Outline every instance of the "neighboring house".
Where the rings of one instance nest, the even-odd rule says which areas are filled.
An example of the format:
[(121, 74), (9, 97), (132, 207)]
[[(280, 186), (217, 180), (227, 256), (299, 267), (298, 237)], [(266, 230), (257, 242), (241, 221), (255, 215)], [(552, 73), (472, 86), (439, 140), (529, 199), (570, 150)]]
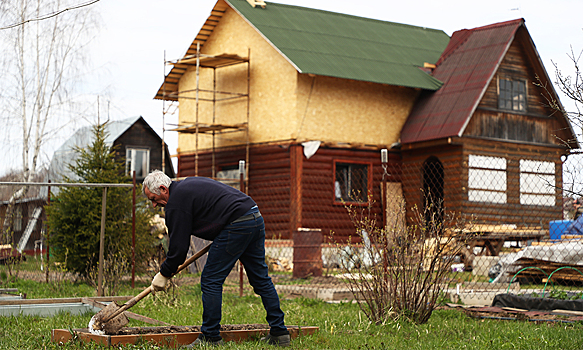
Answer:
[[(5, 235), (4, 228), (6, 224), (9, 228), (8, 237), (3, 236), (3, 239), (8, 239), (0, 244), (8, 242), (21, 253), (31, 254), (36, 250), (40, 253), (45, 247), (42, 246), (42, 238), (46, 228), (44, 224), (46, 217), (44, 206), (46, 203), (46, 189), (36, 186), (30, 186), (24, 197), (13, 201), (12, 205), (12, 209), (9, 215), (8, 221), (5, 221), (8, 209), (13, 192), (21, 188), (17, 186), (1, 186), (0, 193), (0, 227)], [(12, 173), (0, 178), (0, 182), (21, 182), (21, 176), (16, 173)], [(42, 182), (47, 173), (47, 169), (43, 169), (30, 180), (33, 182)]]
[[(518, 185), (520, 178), (541, 171), (557, 185), (562, 184), (560, 156), (568, 151), (550, 135), (555, 133), (565, 140), (573, 140), (571, 127), (564, 116), (544, 107), (540, 89), (532, 83), (537, 75), (558, 101), (526, 28), (521, 20), (457, 32), (450, 38), (442, 31), (287, 5), (240, 0), (219, 0), (183, 58), (176, 60), (155, 98), (180, 102), (179, 123), (178, 176), (209, 176), (217, 178), (237, 178), (239, 159), (247, 162), (247, 191), (260, 205), (270, 237), (291, 238), (298, 227), (318, 228), (345, 238), (354, 235), (354, 228), (346, 214), (344, 203), (366, 204), (372, 199), (373, 213), (382, 213), (380, 149), (389, 148), (390, 193), (405, 197), (408, 207), (413, 204), (425, 205), (422, 193), (430, 193), (438, 214), (444, 208), (463, 211), (467, 206), (484, 206), (478, 195), (486, 195), (486, 200), (504, 208), (526, 212), (536, 199), (548, 206), (548, 217), (560, 218), (559, 192), (533, 194)], [(474, 182), (474, 171), (491, 176), (491, 168), (509, 173), (508, 183), (491, 189)], [(515, 218), (507, 217), (501, 221), (515, 222)]]
[[(115, 147), (117, 160), (125, 160), (126, 165), (125, 172), (131, 176), (134, 170), (136, 174), (136, 180), (141, 183), (146, 175), (152, 170), (157, 169), (162, 170), (162, 140), (141, 116), (117, 121), (112, 121), (107, 124), (106, 129), (107, 136), (105, 141), (107, 145)], [(55, 152), (51, 161), (48, 178), (53, 182), (62, 182), (64, 176), (75, 180), (75, 175), (69, 168), (69, 164), (74, 165), (78, 155), (77, 148), (86, 148), (94, 141), (93, 126), (86, 126), (78, 130), (60, 147)], [(169, 176), (174, 178), (175, 174), (168, 150), (165, 144), (165, 172)], [(52, 188), (53, 193), (57, 188)]]
[[(121, 159), (126, 158), (126, 171), (129, 175), (136, 170), (136, 181), (141, 182), (148, 172), (155, 169), (162, 169), (162, 140), (141, 116), (118, 121), (114, 121), (107, 124), (106, 130), (108, 134), (106, 141), (107, 145), (116, 147), (116, 158)], [(47, 187), (31, 186), (26, 197), (15, 202), (11, 220), (12, 235), (11, 239), (13, 246), (21, 252), (25, 251), (30, 254), (35, 250), (44, 249), (42, 241), (44, 234), (46, 218), (44, 207), (47, 202)], [(89, 146), (94, 139), (91, 126), (79, 128), (54, 154), (48, 172), (44, 172), (34, 180), (38, 182), (45, 182), (50, 179), (53, 183), (63, 181), (63, 175), (75, 180), (75, 175), (67, 166), (74, 163), (78, 156), (77, 147), (84, 148)], [(9, 186), (1, 193), (0, 210), (0, 218), (3, 224), (10, 194)], [(165, 166), (165, 173), (171, 177), (175, 176), (171, 160), (166, 145)], [(58, 192), (59, 187), (51, 187), (51, 193)]]

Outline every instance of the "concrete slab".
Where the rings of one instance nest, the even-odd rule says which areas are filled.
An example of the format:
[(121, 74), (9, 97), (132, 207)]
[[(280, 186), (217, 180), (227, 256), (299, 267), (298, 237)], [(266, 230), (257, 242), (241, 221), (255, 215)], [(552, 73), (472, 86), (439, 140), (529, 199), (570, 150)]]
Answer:
[(27, 316), (31, 315), (38, 316), (53, 316), (61, 312), (67, 312), (74, 315), (78, 315), (91, 312), (92, 313), (96, 313), (100, 311), (100, 309), (81, 302), (75, 303), (66, 303), (44, 304), (31, 304), (9, 305), (0, 305), (0, 316)]
[(349, 288), (345, 287), (324, 287), (304, 285), (275, 285), (276, 289), (279, 295), (285, 297), (295, 297), (302, 296), (306, 298), (319, 299), (326, 301), (349, 300), (354, 299), (353, 295)]

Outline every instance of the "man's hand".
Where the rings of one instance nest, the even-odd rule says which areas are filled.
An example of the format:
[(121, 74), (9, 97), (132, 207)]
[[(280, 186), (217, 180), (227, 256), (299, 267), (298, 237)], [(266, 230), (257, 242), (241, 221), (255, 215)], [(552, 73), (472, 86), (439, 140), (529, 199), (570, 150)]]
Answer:
[(160, 273), (158, 272), (154, 277), (151, 284), (153, 290), (156, 291), (161, 291), (165, 290), (169, 278), (167, 278)]

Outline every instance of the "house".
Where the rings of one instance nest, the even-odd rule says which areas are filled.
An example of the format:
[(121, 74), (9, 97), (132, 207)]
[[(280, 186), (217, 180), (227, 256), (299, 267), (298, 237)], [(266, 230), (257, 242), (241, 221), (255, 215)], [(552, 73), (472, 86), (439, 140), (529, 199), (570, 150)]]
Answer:
[[(442, 31), (293, 6), (249, 0), (219, 0), (183, 58), (176, 60), (154, 98), (179, 102), (178, 176), (208, 176), (216, 178), (237, 178), (239, 160), (246, 161), (245, 189), (261, 207), (269, 237), (291, 238), (298, 228), (320, 228), (345, 240), (354, 239), (354, 226), (346, 214), (345, 203), (363, 207), (370, 203), (374, 214), (394, 205), (387, 198), (404, 198), (408, 208), (416, 205), (440, 216), (445, 208), (475, 215), (479, 222), (529, 225), (560, 216), (560, 191), (551, 186), (533, 189), (527, 179), (561, 186), (561, 157), (569, 148), (555, 139), (574, 140), (572, 129), (564, 116), (545, 106), (536, 77), (549, 89), (550, 97), (558, 100), (522, 19), (458, 32), (450, 38)], [(388, 149), (386, 163), (381, 163), (381, 149)], [(525, 216), (535, 205), (537, 210), (532, 218)]]
[[(164, 172), (173, 178), (175, 174), (166, 143), (163, 156), (162, 151), (162, 140), (143, 118), (139, 116), (116, 121), (112, 121), (106, 124), (106, 144), (115, 148), (116, 158), (119, 162), (125, 160), (127, 174), (131, 176), (134, 170), (136, 174), (136, 181), (141, 182), (150, 171), (163, 168), (162, 163), (163, 157), (165, 163)], [(64, 176), (75, 180), (75, 174), (68, 168), (69, 164), (74, 164), (78, 156), (77, 148), (84, 148), (89, 146), (94, 140), (92, 125), (78, 129), (65, 143), (55, 151), (50, 164), (48, 178), (53, 182), (61, 182)]]

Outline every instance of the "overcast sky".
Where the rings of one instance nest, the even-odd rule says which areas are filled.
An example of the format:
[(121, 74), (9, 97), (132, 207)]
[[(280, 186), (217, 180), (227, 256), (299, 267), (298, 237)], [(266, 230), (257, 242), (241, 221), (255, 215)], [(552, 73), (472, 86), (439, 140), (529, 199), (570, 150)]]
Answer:
[[(99, 95), (100, 117), (115, 120), (141, 115), (162, 137), (162, 101), (152, 100), (163, 80), (165, 69), (163, 61), (182, 57), (200, 29), (215, 4), (215, 0), (102, 0), (93, 5), (101, 14), (103, 26), (91, 48), (92, 72), (84, 87), (86, 99), (96, 101)], [(554, 76), (554, 61), (567, 74), (572, 74), (572, 66), (567, 56), (572, 46), (576, 53), (580, 53), (583, 46), (583, 32), (580, 17), (583, 12), (583, 0), (496, 0), (484, 1), (462, 0), (421, 0), (413, 1), (369, 0), (364, 1), (344, 0), (278, 0), (278, 2), (394, 22), (439, 29), (450, 35), (457, 30), (476, 27), (523, 17), (550, 77)], [(47, 149), (47, 153), (41, 161), (48, 162), (52, 150), (61, 145), (70, 134), (71, 130), (63, 132)], [(9, 157), (0, 162), (0, 175), (10, 167), (20, 167), (20, 155), (15, 155), (13, 159)], [(176, 153), (177, 141), (176, 133), (168, 131), (164, 134), (172, 155)], [(78, 122), (74, 127), (96, 122), (97, 118), (90, 113)], [(166, 123), (177, 124), (177, 114), (167, 116)], [(568, 109), (572, 105), (563, 97), (562, 101)]]

